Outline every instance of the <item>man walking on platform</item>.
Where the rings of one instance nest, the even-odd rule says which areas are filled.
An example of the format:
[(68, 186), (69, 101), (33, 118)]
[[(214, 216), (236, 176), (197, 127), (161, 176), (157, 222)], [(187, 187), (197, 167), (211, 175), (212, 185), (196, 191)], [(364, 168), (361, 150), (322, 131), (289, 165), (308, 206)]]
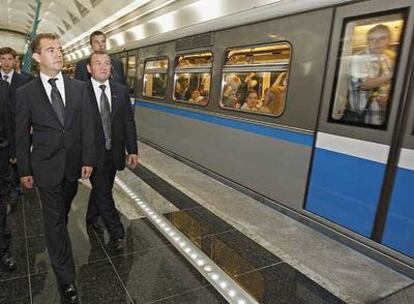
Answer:
[(96, 228), (98, 218), (100, 215), (110, 235), (112, 249), (121, 250), (123, 246), (124, 230), (114, 203), (112, 192), (116, 170), (123, 170), (125, 166), (125, 149), (127, 153), (127, 164), (134, 169), (138, 164), (138, 155), (136, 129), (127, 88), (109, 79), (111, 74), (111, 58), (104, 52), (96, 52), (91, 55), (87, 67), (91, 77), (87, 84), (91, 103), (94, 110), (93, 117), (96, 127), (96, 165), (90, 178), (92, 189), (89, 200), (86, 222)]
[[(40, 68), (40, 76), (17, 90), (16, 100), (17, 104), (16, 115), (16, 152), (22, 185), (27, 188), (32, 188), (35, 182), (38, 189), (43, 208), (44, 229), (46, 244), (62, 298), (66, 303), (78, 303), (78, 297), (75, 285), (75, 271), (70, 240), (67, 229), (68, 215), (71, 207), (71, 203), (77, 191), (78, 184), (77, 180), (81, 177), (85, 179), (90, 177), (94, 163), (94, 151), (95, 133), (89, 98), (85, 84), (62, 75), (63, 58), (61, 44), (54, 34), (38, 34), (31, 42), (32, 53)], [(33, 128), (33, 148), (30, 147), (30, 128)]]
[[(122, 62), (118, 59), (112, 57), (111, 62), (112, 65), (110, 77), (112, 81), (122, 84), (122, 85), (126, 85), (124, 70)], [(106, 53), (106, 35), (100, 31), (96, 31), (90, 34), (90, 45), (92, 49), (92, 52), (101, 52)], [(75, 74), (74, 78), (80, 80), (85, 81), (89, 80), (90, 76), (90, 72), (88, 73), (87, 67), (88, 59), (85, 59), (78, 62), (75, 69)]]
[(10, 196), (11, 198), (10, 203), (16, 203), (18, 199), (18, 195), (20, 191), (20, 187), (19, 178), (17, 172), (17, 166), (15, 158), (14, 144), (15, 128), (15, 113), (16, 107), (15, 96), (17, 88), (23, 85), (28, 81), (27, 77), (17, 72), (14, 68), (16, 64), (16, 59), (17, 55), (15, 50), (9, 47), (2, 47), (0, 50), (1, 78), (7, 82), (9, 86), (9, 116), (11, 131), (13, 136), (11, 140), (10, 147), (10, 153), (12, 165), (11, 167), (12, 169), (10, 173), (13, 176), (14, 188)]
[(10, 240), (11, 236), (6, 227), (6, 215), (7, 217), (6, 199), (13, 187), (9, 183), (8, 178), (9, 168), (10, 150), (11, 136), (12, 138), (11, 126), (9, 118), (8, 102), (9, 94), (9, 90), (7, 82), (0, 80), (0, 264), (1, 268), (10, 271), (15, 270), (16, 267), (12, 256), (9, 250)]

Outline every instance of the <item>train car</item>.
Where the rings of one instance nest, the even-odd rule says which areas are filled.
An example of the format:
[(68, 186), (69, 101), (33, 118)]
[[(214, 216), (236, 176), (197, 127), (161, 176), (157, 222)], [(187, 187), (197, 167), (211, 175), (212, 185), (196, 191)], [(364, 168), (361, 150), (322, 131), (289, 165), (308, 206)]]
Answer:
[(339, 1), (334, 5), (310, 7), (294, 13), (279, 11), (277, 17), (260, 20), (256, 14), (252, 20), (246, 12), (244, 24), (230, 27), (223, 24), (213, 30), (207, 28), (196, 35), (169, 38), (119, 54), (125, 63), (131, 95), (135, 100), (139, 138), (256, 197), (261, 202), (272, 205), (309, 222), (318, 222), (338, 236), (342, 235), (382, 255), (388, 255), (413, 268), (414, 248), (414, 137), (413, 54), (414, 2), (410, 0), (371, 0), (367, 1)]

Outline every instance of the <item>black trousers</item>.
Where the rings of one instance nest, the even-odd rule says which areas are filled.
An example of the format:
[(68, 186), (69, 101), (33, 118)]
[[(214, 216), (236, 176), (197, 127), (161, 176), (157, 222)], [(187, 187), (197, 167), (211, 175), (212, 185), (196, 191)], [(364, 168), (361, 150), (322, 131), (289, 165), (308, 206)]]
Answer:
[(112, 152), (105, 150), (104, 163), (103, 168), (95, 168), (90, 178), (90, 181), (92, 185), (92, 189), (90, 194), (86, 219), (87, 222), (92, 224), (97, 222), (99, 215), (102, 219), (104, 224), (107, 229), (111, 239), (114, 240), (124, 237), (124, 228), (120, 220), (120, 218), (114, 202), (112, 192), (116, 170), (114, 165)]
[(10, 232), (7, 231), (6, 226), (7, 209), (6, 200), (10, 188), (8, 184), (9, 157), (8, 148), (0, 148), (0, 252), (3, 252), (4, 250), (9, 248), (10, 240), (11, 237)]
[(64, 178), (58, 185), (51, 187), (39, 188), (39, 193), (43, 208), (44, 230), (46, 244), (53, 269), (55, 273), (58, 285), (61, 289), (75, 280), (75, 271), (71, 245), (70, 238), (67, 230), (68, 216), (72, 201), (77, 192), (78, 182), (72, 182)]

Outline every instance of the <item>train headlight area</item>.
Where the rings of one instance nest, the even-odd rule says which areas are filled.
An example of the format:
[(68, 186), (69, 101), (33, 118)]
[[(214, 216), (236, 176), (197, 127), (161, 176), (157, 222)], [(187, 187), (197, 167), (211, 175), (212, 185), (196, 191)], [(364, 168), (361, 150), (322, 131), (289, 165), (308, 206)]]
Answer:
[[(14, 60), (13, 73), (37, 77), (40, 69), (29, 60), (28, 37), (40, 33), (55, 33), (63, 47), (64, 64), (62, 72), (70, 77), (89, 82), (88, 73), (80, 68), (94, 51), (106, 51), (112, 59), (111, 80), (127, 86), (137, 128), (140, 164), (137, 170), (118, 171), (112, 194), (126, 230), (120, 251), (113, 250), (108, 233), (85, 225), (86, 201), (91, 188), (88, 182), (81, 182), (69, 218), (69, 227), (81, 303), (403, 303), (414, 303), (414, 68), (414, 0), (159, 0), (149, 1), (55, 0), (50, 1), (3, 1), (0, 16), (1, 78), (9, 82), (10, 92), (16, 92), (8, 66)], [(12, 234), (11, 250), (18, 266), (15, 272), (0, 271), (0, 303), (58, 303), (60, 298), (45, 246), (41, 203), (36, 191), (29, 191), (20, 197), (19, 204), (8, 206), (7, 228)], [(23, 58), (21, 71), (15, 54), (7, 47), (12, 47)], [(0, 225), (1, 241), (9, 236)], [(91, 39), (90, 35), (97, 32), (100, 39)], [(0, 142), (4, 124), (0, 120)], [(9, 111), (13, 117), (12, 97)]]

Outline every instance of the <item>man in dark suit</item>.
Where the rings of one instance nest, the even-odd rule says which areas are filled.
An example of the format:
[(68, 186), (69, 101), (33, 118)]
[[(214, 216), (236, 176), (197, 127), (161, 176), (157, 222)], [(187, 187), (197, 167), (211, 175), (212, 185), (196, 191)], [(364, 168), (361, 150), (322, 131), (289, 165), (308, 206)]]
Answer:
[(0, 57), (1, 71), (0, 69), (1, 78), (9, 83), (9, 102), (10, 118), (13, 137), (12, 141), (10, 144), (11, 160), (13, 164), (13, 174), (16, 178), (15, 179), (14, 191), (12, 193), (11, 197), (12, 197), (11, 201), (16, 202), (18, 198), (19, 179), (18, 179), (14, 148), (15, 118), (16, 103), (15, 102), (15, 96), (17, 88), (25, 84), (28, 80), (28, 78), (17, 72), (14, 68), (16, 63), (17, 55), (14, 49), (7, 47), (0, 48)]
[[(96, 31), (90, 34), (90, 44), (93, 52), (106, 52), (106, 36), (102, 31)], [(124, 73), (124, 68), (122, 62), (118, 59), (112, 57), (112, 72), (110, 76), (112, 81), (119, 83), (126, 86), (126, 81)], [(88, 59), (83, 59), (77, 63), (75, 70), (75, 74), (74, 78), (79, 80), (86, 81), (91, 77), (89, 71), (88, 73), (87, 67)]]
[(0, 80), (0, 267), (10, 272), (16, 268), (14, 261), (9, 249), (11, 235), (6, 228), (6, 218), (7, 214), (6, 199), (8, 197), (12, 187), (9, 183), (7, 176), (9, 172), (10, 146), (12, 134), (11, 130), (11, 126), (9, 118), (8, 102), (9, 96), (9, 88), (7, 82)]
[[(44, 229), (46, 244), (62, 298), (68, 303), (78, 303), (78, 297), (75, 285), (75, 271), (70, 240), (67, 228), (68, 216), (73, 198), (77, 191), (77, 180), (81, 177), (85, 179), (90, 177), (94, 163), (94, 152), (95, 132), (92, 118), (92, 110), (86, 86), (83, 82), (71, 79), (61, 74), (63, 64), (62, 47), (55, 34), (39, 34), (31, 42), (32, 53), (40, 68), (40, 75), (22, 87), (17, 90), (16, 99), (17, 104), (16, 113), (16, 152), (22, 185), (27, 188), (32, 188), (34, 181), (38, 188), (43, 210)], [(33, 135), (32, 150), (30, 146), (30, 131), (32, 127)]]
[(111, 59), (105, 52), (95, 52), (90, 57), (87, 67), (92, 77), (87, 83), (91, 103), (94, 109), (93, 119), (96, 126), (96, 153), (95, 157), (96, 165), (90, 178), (92, 189), (89, 200), (86, 220), (88, 224), (95, 225), (100, 215), (110, 235), (112, 249), (121, 250), (123, 246), (124, 230), (114, 203), (112, 192), (116, 170), (123, 170), (125, 166), (125, 149), (127, 153), (127, 162), (132, 169), (138, 165), (138, 154), (135, 124), (127, 88), (109, 79), (111, 74)]

